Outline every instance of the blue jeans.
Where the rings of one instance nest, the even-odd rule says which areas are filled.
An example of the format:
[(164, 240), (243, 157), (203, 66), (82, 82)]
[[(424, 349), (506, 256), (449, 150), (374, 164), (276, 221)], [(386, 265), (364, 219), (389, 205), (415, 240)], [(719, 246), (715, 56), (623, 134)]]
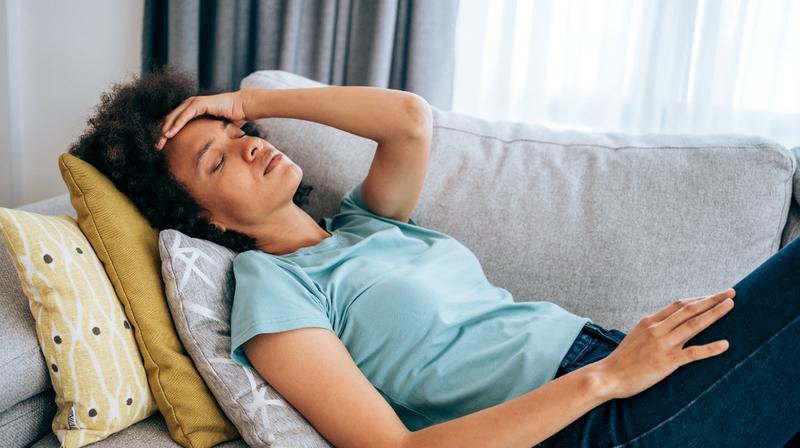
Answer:
[[(713, 448), (718, 447), (779, 448), (785, 446), (800, 446), (800, 405), (800, 238), (796, 238), (735, 285), (734, 308), (687, 342), (684, 347), (727, 339), (731, 346), (722, 354), (684, 365), (655, 385), (631, 397), (611, 400), (595, 408), (541, 443), (537, 447), (621, 447), (629, 448), (650, 447)], [(609, 355), (627, 334), (616, 329), (608, 330), (589, 322), (583, 329), (562, 361), (556, 378)]]

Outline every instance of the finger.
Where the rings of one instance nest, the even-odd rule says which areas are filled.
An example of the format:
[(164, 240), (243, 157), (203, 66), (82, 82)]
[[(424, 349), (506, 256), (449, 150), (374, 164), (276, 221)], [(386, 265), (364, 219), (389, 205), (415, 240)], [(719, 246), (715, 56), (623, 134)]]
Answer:
[(181, 112), (176, 118), (171, 128), (165, 135), (165, 137), (170, 138), (174, 136), (181, 130), (184, 125), (194, 118), (202, 114), (199, 108), (195, 106), (189, 106)]
[(165, 120), (165, 122), (162, 128), (162, 135), (166, 137), (170, 137), (170, 131), (174, 129), (180, 116), (191, 106), (187, 105), (183, 105), (176, 109), (171, 112)]
[(693, 298), (675, 300), (669, 305), (663, 308), (657, 312), (649, 316), (650, 319), (657, 323), (661, 321), (675, 312), (687, 304), (704, 298), (704, 296)]
[(192, 100), (191, 96), (185, 100), (179, 105), (172, 110), (165, 118), (162, 124), (161, 130), (161, 134), (164, 135), (171, 129), (174, 124), (176, 118), (188, 107)]
[(174, 109), (167, 117), (165, 117), (164, 121), (161, 127), (160, 133), (161, 137), (166, 137), (168, 132), (174, 125), (175, 120), (178, 116), (183, 111), (183, 108), (178, 109)]
[(689, 340), (699, 333), (707, 328), (733, 309), (734, 305), (734, 301), (730, 298), (725, 298), (724, 300), (707, 309), (707, 310), (688, 319), (676, 328), (674, 334), (682, 344)]
[(689, 319), (695, 316), (703, 313), (720, 303), (726, 299), (732, 297), (732, 290), (729, 289), (709, 296), (703, 297), (699, 300), (685, 301), (683, 306), (661, 322), (662, 329), (665, 333), (669, 333)]
[(724, 352), (729, 348), (730, 344), (728, 340), (719, 340), (707, 344), (691, 346), (686, 348), (681, 351), (682, 365), (687, 363), (712, 357), (720, 354)]
[(702, 300), (706, 300), (720, 294), (727, 293), (730, 291), (735, 295), (732, 288), (710, 296), (703, 296), (676, 300), (671, 304), (656, 313), (649, 316), (650, 319), (656, 323), (660, 323), (667, 318), (671, 316), (676, 312), (680, 310), (684, 307), (691, 304)]

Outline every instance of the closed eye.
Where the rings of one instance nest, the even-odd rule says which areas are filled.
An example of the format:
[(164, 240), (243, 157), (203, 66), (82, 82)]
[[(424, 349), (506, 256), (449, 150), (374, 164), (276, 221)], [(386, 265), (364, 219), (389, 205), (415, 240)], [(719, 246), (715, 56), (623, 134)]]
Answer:
[[(223, 155), (219, 163), (212, 171), (213, 172), (215, 172), (219, 170), (223, 164), (225, 159), (224, 154), (223, 152)], [(242, 134), (242, 135), (237, 138), (243, 138), (248, 135), (245, 133)]]

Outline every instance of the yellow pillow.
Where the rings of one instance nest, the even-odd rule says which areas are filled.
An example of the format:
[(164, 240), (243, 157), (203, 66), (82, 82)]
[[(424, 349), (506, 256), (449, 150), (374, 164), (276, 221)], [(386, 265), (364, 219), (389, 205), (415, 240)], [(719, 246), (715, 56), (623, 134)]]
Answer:
[(77, 213), (78, 224), (101, 260), (130, 321), (138, 331), (135, 335), (144, 363), (150, 387), (173, 440), (187, 448), (205, 448), (242, 437), (225, 415), (195, 368), (178, 337), (167, 305), (160, 268), (160, 257), (158, 249), (158, 231), (152, 227), (128, 198), (116, 189), (112, 182), (90, 164), (70, 154), (64, 153), (59, 158), (59, 169), (69, 191), (71, 202)]
[(58, 410), (50, 426), (63, 447), (81, 447), (103, 439), (153, 414), (157, 408), (150, 390), (131, 326), (100, 261), (74, 219), (68, 216), (49, 216), (0, 207), (0, 225), (8, 250), (15, 265), (36, 324), (36, 334), (46, 361)]

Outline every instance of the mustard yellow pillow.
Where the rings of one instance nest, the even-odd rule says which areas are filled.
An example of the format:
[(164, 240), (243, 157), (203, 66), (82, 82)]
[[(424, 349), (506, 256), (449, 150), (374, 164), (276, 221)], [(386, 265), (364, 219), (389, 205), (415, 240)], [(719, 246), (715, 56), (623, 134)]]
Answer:
[(235, 427), (225, 415), (202, 379), (180, 341), (173, 324), (166, 300), (162, 278), (158, 245), (158, 233), (125, 195), (118, 191), (110, 180), (90, 164), (70, 154), (64, 153), (59, 158), (59, 169), (69, 191), (71, 202), (77, 213), (77, 223), (101, 260), (129, 320), (137, 330), (135, 336), (142, 356), (150, 387), (173, 440), (187, 448), (204, 448), (241, 437)]
[(49, 216), (0, 207), (0, 226), (5, 242), (16, 268), (36, 324), (36, 334), (47, 364), (58, 408), (51, 427), (62, 447), (81, 447), (103, 439), (153, 414), (157, 408), (149, 387), (139, 351), (134, 338), (134, 331), (129, 322), (100, 261), (74, 219), (68, 216)]

